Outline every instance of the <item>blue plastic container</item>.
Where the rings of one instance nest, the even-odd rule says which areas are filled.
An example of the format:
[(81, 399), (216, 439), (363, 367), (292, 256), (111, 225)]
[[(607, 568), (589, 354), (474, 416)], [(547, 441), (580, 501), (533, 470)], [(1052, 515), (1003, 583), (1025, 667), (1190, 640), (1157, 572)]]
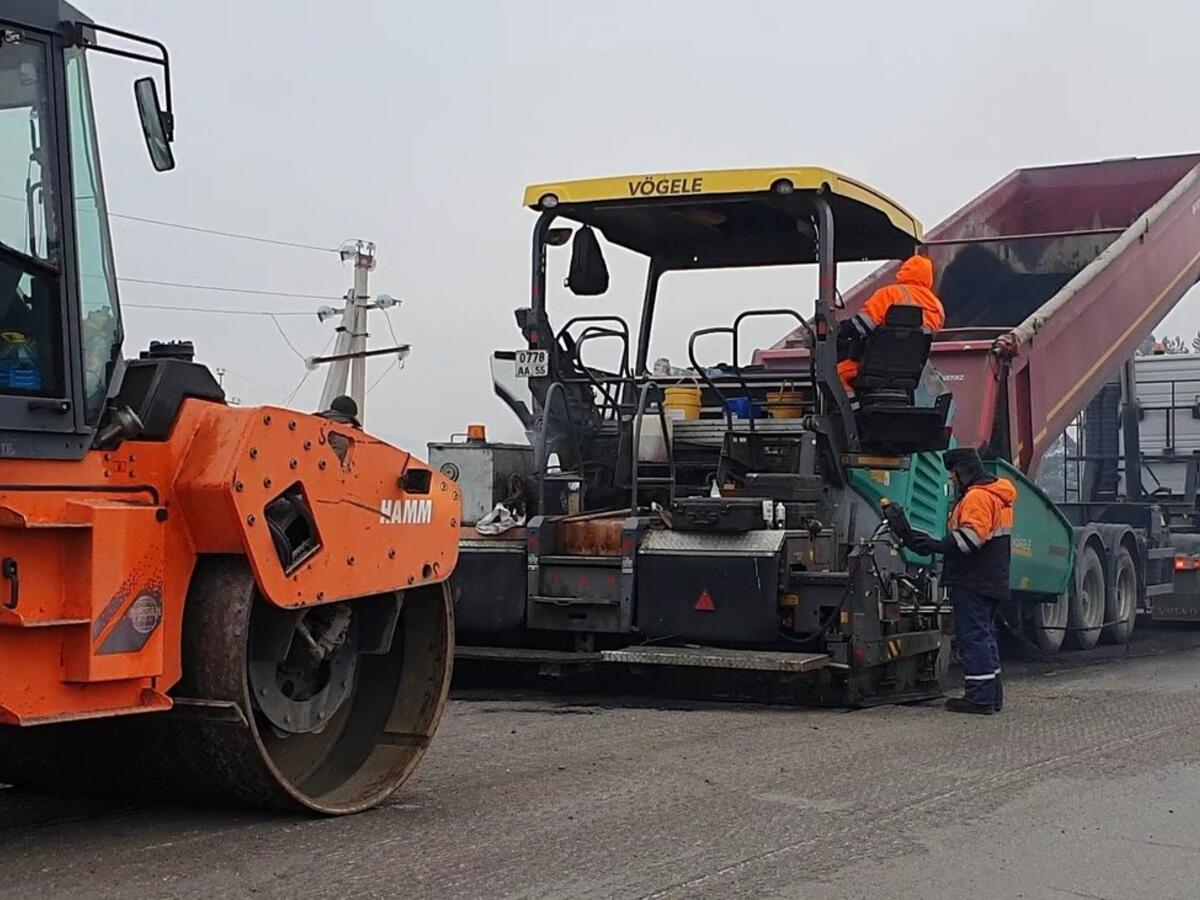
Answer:
[[(746, 397), (734, 397), (726, 400), (725, 405), (727, 410), (735, 417), (746, 419), (750, 418), (751, 404), (750, 398)], [(754, 418), (765, 418), (764, 408), (762, 402), (753, 402)]]

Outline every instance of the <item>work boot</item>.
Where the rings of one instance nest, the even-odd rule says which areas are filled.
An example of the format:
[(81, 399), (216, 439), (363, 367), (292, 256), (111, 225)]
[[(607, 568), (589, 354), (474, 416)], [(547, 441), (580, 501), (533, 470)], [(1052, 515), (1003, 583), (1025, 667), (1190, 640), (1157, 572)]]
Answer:
[(993, 705), (987, 704), (979, 704), (971, 701), (965, 698), (958, 697), (948, 698), (945, 704), (946, 710), (951, 712), (981, 715), (991, 715), (996, 711)]

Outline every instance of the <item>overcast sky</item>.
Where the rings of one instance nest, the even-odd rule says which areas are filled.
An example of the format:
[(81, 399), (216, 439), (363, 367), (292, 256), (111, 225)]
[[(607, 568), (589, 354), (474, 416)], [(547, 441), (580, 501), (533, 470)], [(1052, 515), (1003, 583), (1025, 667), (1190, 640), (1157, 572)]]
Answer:
[[(528, 302), (529, 235), (535, 216), (520, 205), (523, 186), (534, 181), (683, 169), (814, 163), (843, 171), (891, 195), (931, 226), (1015, 167), (1200, 150), (1200, 120), (1193, 101), (1200, 5), (1194, 2), (812, 3), (784, 2), (392, 2), (276, 0), (78, 0), (98, 22), (153, 35), (169, 45), (173, 62), (178, 169), (162, 176), (152, 173), (134, 120), (130, 87), (137, 64), (102, 59), (93, 64), (110, 209), (119, 212), (332, 247), (353, 236), (376, 241), (379, 259), (371, 289), (404, 298), (392, 324), (414, 351), (404, 370), (389, 372), (368, 398), (367, 428), (415, 450), (479, 420), (512, 439), (515, 421), (492, 395), (487, 357), (494, 348), (519, 346), (511, 310)], [(197, 292), (124, 283), (128, 356), (155, 338), (190, 337), (204, 362), (227, 370), (225, 386), (245, 403), (282, 402), (304, 376), (304, 366), (269, 318), (148, 310), (138, 304), (315, 312), (322, 301)], [(335, 254), (269, 247), (118, 220), (113, 223), (120, 276), (340, 297), (351, 281)], [(655, 350), (682, 364), (687, 333), (726, 321), (745, 306), (811, 302), (810, 282), (799, 272), (680, 275), (665, 283)], [(551, 294), (552, 315), (604, 311), (632, 315), (641, 290), (639, 265), (610, 255), (614, 283), (604, 305)], [(277, 320), (301, 357), (318, 353), (334, 333), (313, 314)], [(1200, 325), (1194, 298), (1168, 320), (1170, 330), (1192, 334)], [(317, 373), (296, 394), (295, 406), (314, 409), (323, 375)], [(786, 329), (781, 322), (753, 335), (766, 344)], [(385, 323), (375, 320), (372, 342), (390, 343)], [(373, 361), (371, 381), (388, 366)]]

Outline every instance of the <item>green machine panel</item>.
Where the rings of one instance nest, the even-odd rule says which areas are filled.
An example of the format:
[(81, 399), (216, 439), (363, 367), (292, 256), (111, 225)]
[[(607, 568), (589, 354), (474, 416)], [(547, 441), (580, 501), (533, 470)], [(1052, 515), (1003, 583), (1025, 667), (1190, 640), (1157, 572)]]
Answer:
[[(913, 527), (936, 537), (944, 535), (948, 512), (947, 479), (940, 452), (928, 452), (912, 455), (908, 469), (898, 470), (860, 468), (849, 470), (849, 481), (852, 488), (877, 510), (883, 497), (904, 509)], [(905, 556), (911, 563), (926, 564), (928, 559), (905, 551)]]
[(1006, 461), (995, 460), (984, 463), (990, 472), (1012, 482), (1017, 490), (1012, 538), (1012, 556), (1010, 586), (1014, 591), (1059, 595), (1067, 589), (1074, 569), (1074, 528), (1048, 496), (1023, 474)]
[[(994, 460), (985, 463), (989, 471), (1012, 482), (1017, 490), (1012, 541), (1011, 589), (1024, 592), (1057, 595), (1068, 589), (1074, 566), (1074, 535), (1072, 526), (1055, 505), (1032, 481), (1006, 461)], [(946, 472), (939, 451), (913, 455), (907, 470), (854, 469), (849, 472), (850, 485), (876, 509), (884, 497), (905, 509), (912, 526), (935, 537), (944, 536), (949, 510)], [(921, 564), (929, 560), (905, 552), (910, 562)]]

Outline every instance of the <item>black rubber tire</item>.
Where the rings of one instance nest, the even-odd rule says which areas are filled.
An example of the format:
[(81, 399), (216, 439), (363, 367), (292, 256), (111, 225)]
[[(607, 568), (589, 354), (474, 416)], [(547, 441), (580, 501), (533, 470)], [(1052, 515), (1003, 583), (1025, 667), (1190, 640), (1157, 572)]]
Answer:
[(1137, 612), (1138, 572), (1132, 555), (1126, 547), (1122, 546), (1118, 551), (1115, 579), (1112, 590), (1107, 592), (1105, 611), (1105, 624), (1101, 639), (1108, 643), (1119, 644), (1127, 643), (1131, 636), (1136, 622)]
[(1068, 623), (1065, 644), (1071, 649), (1090, 650), (1097, 644), (1102, 628), (1105, 612), (1105, 582), (1104, 569), (1100, 556), (1092, 546), (1084, 547), (1077, 560), (1075, 583), (1070, 593)]

